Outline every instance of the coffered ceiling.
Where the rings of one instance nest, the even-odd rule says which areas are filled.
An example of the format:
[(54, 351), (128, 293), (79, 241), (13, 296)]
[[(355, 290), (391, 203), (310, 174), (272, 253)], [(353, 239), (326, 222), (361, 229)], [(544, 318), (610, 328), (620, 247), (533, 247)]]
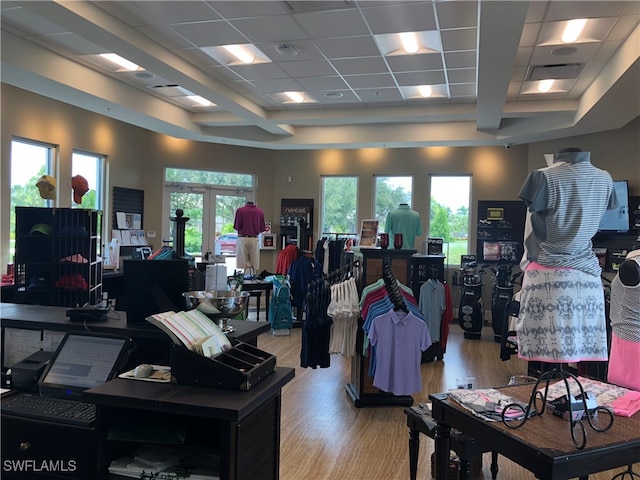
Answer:
[[(1, 81), (163, 134), (200, 141), (278, 149), (392, 147), (443, 145), (465, 146), (517, 144), (620, 128), (640, 114), (640, 1), (381, 1), (70, 1), (1, 1), (2, 48)], [(233, 59), (219, 47), (226, 45), (249, 45), (256, 50), (255, 60), (247, 65)], [(140, 66), (135, 72), (118, 71), (98, 56), (104, 53), (115, 53)], [(561, 35), (569, 19), (588, 19), (576, 43), (563, 43)], [(399, 47), (396, 33), (413, 32), (420, 43), (417, 53), (408, 55)], [(554, 84), (546, 94), (538, 91), (539, 80), (554, 79)], [(187, 97), (196, 95), (214, 103), (201, 107)], [(305, 101), (294, 103), (283, 92), (299, 92)], [(420, 96), (421, 86), (430, 86), (431, 97)]]

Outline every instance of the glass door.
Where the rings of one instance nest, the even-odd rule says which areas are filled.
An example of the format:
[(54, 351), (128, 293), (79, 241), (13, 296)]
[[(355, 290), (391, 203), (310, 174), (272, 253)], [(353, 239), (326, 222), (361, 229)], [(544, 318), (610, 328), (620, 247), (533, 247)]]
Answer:
[(229, 191), (204, 187), (172, 186), (167, 188), (165, 198), (166, 210), (169, 214), (163, 231), (167, 233), (165, 237), (167, 241), (173, 243), (175, 222), (169, 219), (176, 217), (176, 210), (182, 209), (184, 217), (189, 218), (185, 226), (185, 253), (196, 258), (197, 262), (202, 261), (206, 253), (215, 253), (235, 257), (237, 236), (233, 226), (235, 215), (235, 211), (249, 200), (245, 192), (239, 194)]

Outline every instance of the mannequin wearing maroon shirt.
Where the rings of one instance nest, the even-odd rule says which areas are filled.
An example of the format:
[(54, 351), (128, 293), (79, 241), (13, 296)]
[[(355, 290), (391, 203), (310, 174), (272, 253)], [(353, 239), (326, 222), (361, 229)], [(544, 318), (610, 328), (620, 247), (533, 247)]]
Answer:
[(250, 273), (252, 269), (255, 273), (259, 267), (259, 258), (258, 235), (266, 230), (266, 226), (264, 218), (264, 212), (252, 202), (247, 202), (245, 206), (238, 208), (235, 213), (234, 228), (238, 233), (236, 260), (237, 267), (245, 269), (245, 273)]

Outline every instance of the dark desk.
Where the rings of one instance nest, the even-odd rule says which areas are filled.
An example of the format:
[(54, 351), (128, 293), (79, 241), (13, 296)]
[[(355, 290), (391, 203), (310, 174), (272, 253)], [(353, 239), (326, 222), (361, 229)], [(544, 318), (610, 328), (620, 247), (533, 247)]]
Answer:
[[(63, 307), (17, 304), (0, 303), (0, 313), (1, 325), (3, 329), (9, 327), (13, 328), (34, 330), (73, 331), (84, 331), (88, 329), (93, 332), (125, 335), (131, 337), (137, 345), (128, 364), (133, 367), (140, 363), (160, 363), (165, 359), (169, 359), (169, 337), (161, 330), (148, 322), (131, 324), (127, 324), (126, 312), (114, 311), (110, 312), (106, 321), (102, 322), (71, 322), (66, 315), (67, 307)], [(228, 324), (237, 330), (227, 335), (231, 338), (256, 346), (258, 335), (270, 331), (270, 325), (266, 322), (260, 322), (236, 320), (229, 320)]]
[(39, 467), (45, 460), (62, 462), (53, 476), (44, 471), (5, 469), (3, 476), (20, 480), (60, 478), (72, 478), (82, 480), (111, 478), (108, 474), (108, 466), (113, 459), (133, 453), (140, 445), (147, 443), (169, 444), (182, 435), (189, 445), (200, 447), (220, 455), (220, 480), (277, 480), (279, 475), (281, 406), (281, 388), (295, 377), (295, 369), (280, 367), (248, 391), (227, 390), (117, 379), (84, 392), (83, 400), (97, 405), (97, 419), (94, 427), (77, 427), (2, 415), (2, 444), (3, 462), (19, 462), (29, 458)]
[[(615, 416), (613, 427), (605, 432), (596, 432), (587, 427), (587, 445), (582, 451), (574, 448), (567, 421), (546, 412), (541, 416), (531, 418), (519, 429), (510, 429), (501, 422), (486, 422), (466, 411), (455, 402), (448, 400), (446, 393), (429, 395), (432, 405), (432, 416), (438, 423), (435, 436), (436, 466), (436, 480), (446, 480), (451, 442), (451, 428), (457, 429), (465, 435), (479, 439), (497, 453), (506, 457), (533, 473), (537, 478), (545, 480), (567, 479), (579, 477), (587, 478), (589, 474), (629, 465), (640, 461), (640, 412), (629, 418)], [(533, 387), (531, 384), (500, 388), (501, 392), (518, 400), (528, 402)]]
[(251, 297), (256, 297), (257, 315), (256, 317), (259, 321), (260, 312), (260, 308), (262, 292), (264, 291), (266, 298), (266, 303), (267, 321), (270, 302), (271, 293), (273, 288), (273, 283), (259, 280), (243, 280), (242, 285), (242, 290), (249, 292)]
[[(277, 480), (279, 476), (281, 399), (281, 388), (295, 377), (295, 369), (281, 367), (247, 392), (167, 384), (157, 384), (118, 379), (85, 392), (83, 399), (97, 405), (98, 422), (96, 429), (103, 432), (115, 432), (114, 427), (124, 425), (128, 435), (134, 436), (144, 432), (144, 425), (173, 425), (184, 430), (197, 445), (219, 451), (220, 457), (220, 479), (225, 480)], [(119, 440), (104, 439), (103, 452), (132, 447), (131, 443)], [(112, 458), (102, 456), (98, 458), (101, 473), (105, 473)]]

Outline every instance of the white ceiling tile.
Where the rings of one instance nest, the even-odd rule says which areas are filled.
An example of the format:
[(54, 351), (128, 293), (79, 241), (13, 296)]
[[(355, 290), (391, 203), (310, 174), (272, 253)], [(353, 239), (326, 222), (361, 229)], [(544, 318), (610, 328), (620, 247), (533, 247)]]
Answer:
[(340, 74), (345, 75), (370, 74), (379, 73), (388, 73), (388, 68), (382, 57), (368, 57), (366, 58), (340, 59), (333, 60), (331, 62)]
[(279, 66), (273, 63), (260, 63), (262, 64), (242, 65), (238, 65), (228, 66), (229, 70), (235, 72), (238, 76), (247, 80), (272, 79), (276, 79), (289, 78), (289, 75)]
[(250, 82), (255, 86), (257, 90), (269, 93), (273, 93), (289, 91), (300, 91), (304, 90), (301, 87), (294, 79), (289, 78), (287, 79), (273, 79), (257, 80)]
[(202, 22), (172, 25), (171, 29), (197, 47), (218, 46), (228, 44), (241, 44), (248, 43), (247, 39), (239, 33), (225, 21), (212, 21), (208, 22)]
[(270, 42), (289, 41), (308, 38), (308, 36), (291, 17), (285, 16), (270, 16), (266, 17), (251, 18), (231, 20), (233, 27), (244, 33), (250, 41), (254, 43), (261, 42)]
[(316, 40), (316, 44), (320, 50), (328, 59), (356, 57), (367, 57), (379, 55), (380, 53), (375, 42), (370, 36), (355, 36), (353, 37), (344, 37), (321, 39)]
[(432, 2), (416, 2), (402, 3), (398, 2), (391, 5), (376, 6), (369, 8), (363, 8), (362, 11), (371, 29), (374, 34), (392, 33), (418, 31), (435, 30), (437, 26), (433, 12)]
[(362, 88), (356, 90), (356, 94), (366, 103), (396, 101), (404, 99), (400, 91), (394, 87), (388, 88)]
[(451, 69), (447, 71), (447, 76), (449, 83), (471, 83), (476, 81), (476, 73), (475, 69)]
[(347, 10), (324, 12), (318, 12), (299, 14), (294, 14), (293, 17), (307, 33), (313, 39), (332, 37), (340, 37), (370, 34), (366, 24), (357, 10), (353, 9)]
[(147, 26), (139, 27), (139, 31), (151, 39), (161, 44), (170, 49), (185, 48), (192, 47), (194, 45), (169, 27), (164, 25), (156, 25), (152, 26)]
[(558, 55), (554, 53), (560, 48), (557, 46), (541, 46), (534, 49), (531, 59), (531, 63), (537, 65), (555, 64), (576, 63), (583, 63), (588, 61), (594, 57), (601, 45), (597, 43), (593, 43), (589, 44), (575, 44), (570, 46), (575, 49), (575, 53), (568, 55)]
[(340, 76), (333, 76), (299, 78), (298, 82), (304, 89), (311, 92), (314, 91), (340, 90), (348, 87), (344, 80)]
[(475, 68), (476, 64), (476, 51), (464, 51), (462, 52), (445, 52), (444, 56), (445, 58), (445, 64), (447, 69), (454, 68)]
[(445, 83), (445, 78), (444, 71), (440, 70), (438, 71), (408, 72), (404, 73), (399, 73), (395, 75), (398, 85), (402, 86), (433, 85)]
[(431, 54), (415, 55), (390, 56), (385, 59), (392, 71), (397, 72), (417, 71), (426, 70), (443, 70), (442, 59), (442, 55), (439, 53), (435, 53)]
[(465, 27), (473, 27), (477, 25), (478, 19), (478, 1), (446, 1), (444, 2), (435, 2), (440, 29), (445, 29)]
[(449, 86), (451, 98), (458, 97), (476, 97), (476, 84), (457, 84)]
[(262, 0), (254, 1), (245, 0), (241, 1), (208, 1), (207, 3), (222, 16), (228, 19), (265, 16), (282, 15), (290, 13), (284, 8), (284, 2), (276, 1), (266, 1)]
[(354, 89), (365, 88), (395, 87), (395, 83), (393, 77), (388, 74), (372, 74), (368, 75), (352, 75), (345, 77), (345, 81)]
[(578, 1), (575, 0), (571, 1), (550, 1), (546, 19), (547, 22), (553, 21), (566, 20), (581, 18), (611, 17), (619, 16), (627, 6), (628, 2), (624, 1)]
[[(266, 54), (273, 62), (296, 62), (308, 60), (319, 60), (324, 58), (323, 54), (319, 50), (314, 41), (310, 40), (304, 40), (301, 39), (292, 41), (284, 41), (257, 43), (256, 47)], [(288, 46), (296, 53), (293, 55), (280, 54), (277, 48), (281, 46)]]
[(62, 48), (66, 49), (76, 55), (85, 55), (92, 54), (111, 53), (103, 48), (73, 33), (67, 32), (63, 33), (53, 34), (39, 36), (39, 41), (50, 47)]
[(443, 30), (441, 33), (443, 51), (447, 52), (448, 51), (471, 50), (477, 48), (477, 28), (463, 28), (465, 29)]
[(324, 60), (313, 60), (315, 61), (285, 62), (280, 64), (281, 68), (288, 74), (294, 77), (303, 77), (326, 76), (335, 75), (335, 71), (332, 67), (330, 63)]

